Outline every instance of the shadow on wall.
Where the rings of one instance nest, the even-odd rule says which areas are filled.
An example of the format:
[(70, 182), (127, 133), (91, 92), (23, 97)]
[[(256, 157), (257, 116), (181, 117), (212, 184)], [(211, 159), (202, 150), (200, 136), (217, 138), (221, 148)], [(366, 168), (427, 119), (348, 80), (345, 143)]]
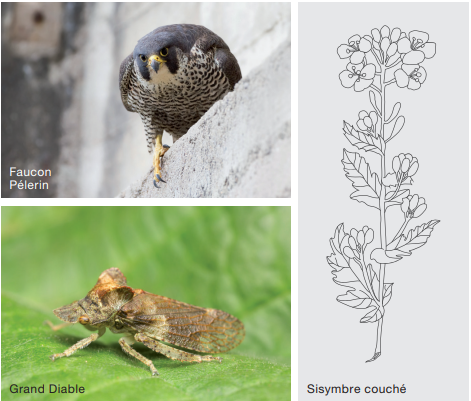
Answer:
[[(238, 60), (244, 77), (266, 60), (290, 36), (290, 3), (21, 3), (2, 4), (2, 197), (112, 197), (143, 176), (152, 166), (152, 156), (147, 153), (144, 129), (138, 113), (127, 113), (121, 102), (118, 85), (118, 73), (121, 62), (133, 49), (139, 39), (160, 25), (179, 23), (190, 23), (204, 25), (222, 37)], [(21, 169), (51, 169), (52, 176), (41, 180), (49, 184), (49, 189), (19, 189), (17, 184), (10, 189), (10, 180), (36, 182), (39, 178), (10, 176), (10, 167)], [(172, 144), (170, 136), (164, 134), (164, 143)]]

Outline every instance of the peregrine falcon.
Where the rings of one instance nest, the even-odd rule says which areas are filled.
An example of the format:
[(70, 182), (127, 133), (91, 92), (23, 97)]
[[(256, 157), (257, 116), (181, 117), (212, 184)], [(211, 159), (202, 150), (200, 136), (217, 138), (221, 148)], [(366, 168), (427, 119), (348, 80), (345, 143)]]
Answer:
[(235, 84), (241, 79), (241, 71), (236, 59), (225, 42), (217, 35), (203, 26), (184, 24), (159, 27), (139, 40), (133, 52), (122, 63), (120, 69), (119, 84), (122, 102), (128, 111), (139, 113), (145, 128), (149, 153), (154, 149), (153, 163), (154, 169), (154, 186), (159, 188), (156, 181), (165, 182), (161, 176), (160, 159), (170, 147), (161, 143), (164, 130), (171, 134), (175, 141), (185, 134), (213, 104), (234, 89)]

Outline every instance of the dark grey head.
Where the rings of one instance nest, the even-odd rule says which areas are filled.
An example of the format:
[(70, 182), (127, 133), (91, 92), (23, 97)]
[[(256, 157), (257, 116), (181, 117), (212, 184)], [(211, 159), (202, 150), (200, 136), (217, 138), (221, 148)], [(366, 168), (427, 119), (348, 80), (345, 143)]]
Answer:
[(151, 79), (149, 67), (157, 73), (161, 65), (165, 63), (170, 73), (174, 74), (178, 71), (179, 65), (177, 54), (177, 48), (183, 53), (189, 54), (196, 41), (203, 51), (207, 51), (210, 47), (214, 46), (222, 48), (228, 48), (224, 41), (211, 31), (203, 26), (184, 24), (178, 24), (159, 27), (143, 37), (138, 42), (133, 53), (133, 57), (143, 78), (148, 81)]

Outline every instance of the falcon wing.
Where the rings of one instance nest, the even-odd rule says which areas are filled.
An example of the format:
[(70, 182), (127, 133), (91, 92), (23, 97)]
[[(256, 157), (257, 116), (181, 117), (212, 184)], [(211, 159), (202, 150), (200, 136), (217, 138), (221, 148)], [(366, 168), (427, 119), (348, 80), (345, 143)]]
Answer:
[(123, 306), (118, 314), (123, 324), (131, 329), (158, 340), (167, 342), (188, 349), (208, 353), (216, 353), (228, 351), (240, 344), (245, 335), (243, 323), (233, 316), (220, 310), (202, 308), (150, 293), (143, 292), (134, 297), (132, 301)]
[(125, 58), (121, 64), (120, 68), (119, 81), (119, 85), (121, 96), (122, 102), (125, 107), (128, 111), (134, 112), (135, 110), (128, 103), (128, 93), (130, 89), (130, 84), (132, 76), (134, 73), (134, 67), (133, 69), (134, 63), (133, 55), (132, 53)]

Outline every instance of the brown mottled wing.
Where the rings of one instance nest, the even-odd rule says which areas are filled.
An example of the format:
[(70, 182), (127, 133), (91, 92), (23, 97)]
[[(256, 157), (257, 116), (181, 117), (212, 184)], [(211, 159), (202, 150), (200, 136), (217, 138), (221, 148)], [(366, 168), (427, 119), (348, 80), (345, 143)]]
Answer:
[(123, 324), (132, 329), (146, 334), (150, 337), (192, 350), (208, 353), (216, 353), (228, 351), (241, 343), (245, 335), (245, 331), (243, 323), (232, 315), (219, 310), (202, 308), (157, 295), (144, 292), (134, 297), (132, 301), (123, 306), (118, 314)]
[(121, 64), (120, 68), (119, 81), (119, 85), (121, 96), (122, 102), (125, 107), (128, 111), (134, 112), (135, 110), (129, 105), (127, 100), (128, 98), (129, 87), (132, 76), (134, 73), (133, 69), (134, 63), (133, 55), (132, 53), (125, 58)]

